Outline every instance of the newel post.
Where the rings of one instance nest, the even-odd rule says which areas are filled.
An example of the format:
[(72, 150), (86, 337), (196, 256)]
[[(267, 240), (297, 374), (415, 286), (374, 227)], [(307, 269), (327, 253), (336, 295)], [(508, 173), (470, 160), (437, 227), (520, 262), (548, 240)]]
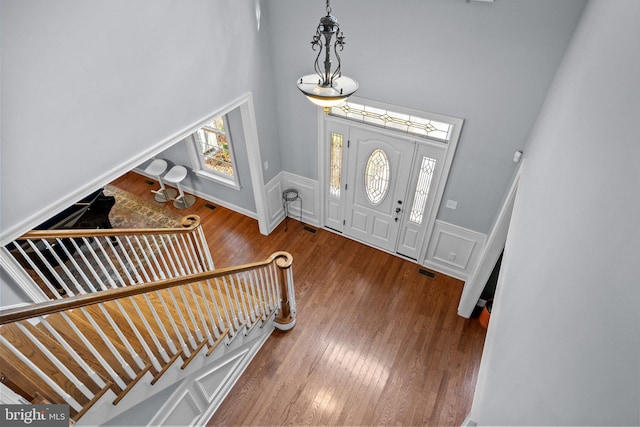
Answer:
[(281, 253), (276, 260), (276, 265), (278, 269), (278, 278), (281, 302), (280, 303), (281, 308), (274, 321), (276, 329), (287, 331), (293, 328), (296, 323), (296, 314), (294, 288), (292, 269), (292, 256), (287, 253)]

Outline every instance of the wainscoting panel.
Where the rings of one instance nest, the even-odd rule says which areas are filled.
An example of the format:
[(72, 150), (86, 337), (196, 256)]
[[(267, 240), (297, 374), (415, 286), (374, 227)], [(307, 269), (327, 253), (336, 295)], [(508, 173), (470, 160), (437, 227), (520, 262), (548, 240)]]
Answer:
[[(203, 426), (211, 417), (254, 357), (274, 330), (274, 320), (272, 319), (262, 327), (256, 327), (246, 336), (239, 336), (229, 345), (220, 345), (210, 357), (204, 357), (205, 348), (202, 355), (197, 356), (203, 365), (181, 380), (176, 389), (172, 392), (170, 397), (162, 396), (165, 400), (160, 408), (155, 410), (150, 419), (146, 424), (156, 426), (194, 425)], [(152, 397), (148, 401), (142, 402), (140, 408), (151, 407)]]
[(248, 349), (244, 349), (219, 365), (214, 366), (211, 370), (207, 371), (199, 377), (195, 379), (195, 384), (206, 401), (210, 404), (214, 399), (220, 395), (222, 388), (226, 385), (233, 374), (235, 374), (247, 354)]
[(175, 404), (167, 411), (168, 414), (165, 419), (159, 420), (158, 425), (170, 426), (179, 425), (190, 426), (195, 424), (197, 419), (200, 417), (203, 410), (198, 403), (196, 398), (192, 394), (192, 390), (187, 389), (175, 400)]
[(425, 265), (429, 267), (462, 280), (467, 280), (470, 274), (473, 270), (477, 262), (480, 253), (485, 244), (487, 236), (481, 233), (441, 221), (436, 220), (432, 237), (427, 253)]
[(282, 173), (280, 173), (269, 182), (266, 185), (266, 193), (267, 195), (266, 206), (268, 210), (267, 215), (269, 223), (269, 228), (268, 226), (269, 233), (274, 230), (277, 226), (284, 218), (284, 213), (282, 203), (282, 181), (281, 177)]
[[(320, 223), (318, 210), (319, 202), (319, 188), (318, 181), (287, 172), (282, 172), (281, 175), (282, 190), (293, 189), (297, 190), (302, 201), (302, 222), (318, 227)], [(301, 204), (298, 200), (289, 205), (289, 216), (292, 218), (300, 219), (300, 208)]]

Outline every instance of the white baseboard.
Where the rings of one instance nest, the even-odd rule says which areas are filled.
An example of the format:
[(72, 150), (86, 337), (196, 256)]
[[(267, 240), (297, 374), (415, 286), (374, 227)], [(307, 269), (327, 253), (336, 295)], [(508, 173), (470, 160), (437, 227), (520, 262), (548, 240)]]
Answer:
[(477, 423), (471, 419), (471, 414), (470, 412), (460, 426), (465, 427), (476, 427), (477, 425)]
[(258, 218), (256, 213), (218, 198), (201, 192), (192, 188), (186, 186), (182, 186), (185, 193), (192, 194), (202, 199), (207, 201), (221, 206), (249, 217), (257, 220)]
[[(209, 194), (203, 193), (187, 185), (181, 184), (184, 192), (190, 194), (197, 196), (199, 198), (234, 211), (254, 219), (257, 219), (257, 215), (256, 213), (239, 206), (233, 204), (227, 201), (218, 198)], [(146, 177), (155, 181), (155, 178), (138, 169), (132, 170), (136, 173)]]

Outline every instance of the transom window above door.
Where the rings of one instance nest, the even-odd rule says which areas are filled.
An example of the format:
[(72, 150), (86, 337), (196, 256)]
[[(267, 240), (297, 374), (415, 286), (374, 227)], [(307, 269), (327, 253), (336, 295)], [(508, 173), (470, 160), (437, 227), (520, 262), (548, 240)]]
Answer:
[(381, 108), (349, 102), (346, 102), (339, 106), (331, 107), (329, 115), (344, 118), (353, 121), (375, 126), (424, 138), (428, 138), (438, 140), (447, 143), (450, 139), (453, 128), (452, 124), (437, 121), (416, 115), (403, 113)]
[(229, 131), (228, 121), (226, 115), (222, 115), (214, 118), (187, 138), (187, 141), (194, 171), (199, 176), (219, 182), (237, 189), (240, 189), (236, 165), (234, 160), (232, 140)]

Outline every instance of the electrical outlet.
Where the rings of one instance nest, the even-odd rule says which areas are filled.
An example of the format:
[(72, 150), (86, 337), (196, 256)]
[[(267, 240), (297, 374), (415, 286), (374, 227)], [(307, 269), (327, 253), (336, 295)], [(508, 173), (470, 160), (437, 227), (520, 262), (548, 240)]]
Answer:
[(457, 201), (451, 200), (447, 200), (446, 205), (447, 208), (454, 210), (457, 208)]

